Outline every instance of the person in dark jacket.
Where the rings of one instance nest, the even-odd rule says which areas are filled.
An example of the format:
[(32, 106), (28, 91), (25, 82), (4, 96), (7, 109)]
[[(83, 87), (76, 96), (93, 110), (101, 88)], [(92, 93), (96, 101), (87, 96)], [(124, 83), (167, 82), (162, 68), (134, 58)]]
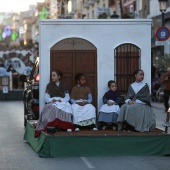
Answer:
[(165, 112), (167, 112), (170, 106), (169, 104), (170, 90), (170, 66), (167, 70), (167, 72), (163, 74), (161, 78), (161, 82), (164, 86), (164, 100)]
[(99, 125), (99, 129), (101, 129), (105, 130), (108, 124), (113, 126), (113, 130), (116, 130), (116, 124), (118, 116), (120, 110), (119, 105), (121, 101), (121, 97), (118, 91), (117, 90), (117, 86), (115, 81), (111, 80), (108, 83), (109, 91), (106, 92), (103, 97), (103, 101), (104, 105), (100, 108), (99, 115), (99, 120), (98, 118)]

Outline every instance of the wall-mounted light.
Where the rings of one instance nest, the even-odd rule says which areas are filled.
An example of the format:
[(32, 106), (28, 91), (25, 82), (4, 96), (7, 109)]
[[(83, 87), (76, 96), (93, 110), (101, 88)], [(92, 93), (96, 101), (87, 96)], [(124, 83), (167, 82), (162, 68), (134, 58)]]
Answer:
[(167, 1), (169, 0), (158, 0), (159, 2), (160, 10), (161, 12), (165, 12), (167, 8)]

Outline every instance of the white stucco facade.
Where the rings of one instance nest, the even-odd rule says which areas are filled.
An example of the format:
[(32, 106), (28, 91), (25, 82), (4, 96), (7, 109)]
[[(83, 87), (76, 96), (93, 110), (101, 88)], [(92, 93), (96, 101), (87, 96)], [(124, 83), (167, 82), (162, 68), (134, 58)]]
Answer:
[(51, 47), (63, 39), (75, 37), (84, 39), (92, 43), (97, 49), (97, 76), (98, 108), (101, 108), (103, 95), (107, 90), (107, 84), (108, 80), (114, 79), (114, 49), (118, 46), (124, 43), (131, 43), (137, 46), (141, 49), (141, 60), (140, 58), (141, 65), (141, 69), (143, 69), (145, 73), (145, 77), (144, 81), (150, 85), (151, 47), (151, 20), (149, 19), (136, 20), (130, 19), (114, 19), (116, 20), (110, 19), (106, 20), (100, 19), (85, 20), (79, 19), (81, 20), (74, 19), (70, 20), (63, 19), (65, 20), (41, 20), (39, 23), (39, 31), (40, 69), (40, 112), (44, 106), (44, 99), (45, 89), (47, 84), (50, 80), (50, 51)]
[[(150, 3), (150, 14), (147, 16), (150, 18), (160, 15), (161, 15), (159, 4), (159, 1), (157, 1), (151, 0)], [(170, 11), (170, 7), (167, 7), (166, 11), (164, 12), (167, 13)]]

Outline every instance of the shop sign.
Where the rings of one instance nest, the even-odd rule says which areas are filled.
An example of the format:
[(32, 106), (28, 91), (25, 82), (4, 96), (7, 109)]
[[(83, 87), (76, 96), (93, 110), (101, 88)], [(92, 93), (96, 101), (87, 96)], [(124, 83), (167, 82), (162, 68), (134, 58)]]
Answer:
[(97, 16), (103, 14), (103, 13), (110, 14), (111, 13), (111, 9), (109, 8), (103, 8), (97, 7), (99, 8), (96, 8), (95, 12)]

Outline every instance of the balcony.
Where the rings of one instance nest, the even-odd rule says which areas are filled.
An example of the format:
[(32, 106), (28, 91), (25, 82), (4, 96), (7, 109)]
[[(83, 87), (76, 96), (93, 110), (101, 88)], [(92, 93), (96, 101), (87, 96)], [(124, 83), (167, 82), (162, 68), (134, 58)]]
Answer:
[(94, 2), (99, 2), (101, 0), (91, 0)]
[(86, 2), (88, 3), (86, 4), (93, 5), (95, 2), (91, 0), (90, 0)]
[(89, 8), (90, 5), (86, 3), (82, 6), (85, 8)]

